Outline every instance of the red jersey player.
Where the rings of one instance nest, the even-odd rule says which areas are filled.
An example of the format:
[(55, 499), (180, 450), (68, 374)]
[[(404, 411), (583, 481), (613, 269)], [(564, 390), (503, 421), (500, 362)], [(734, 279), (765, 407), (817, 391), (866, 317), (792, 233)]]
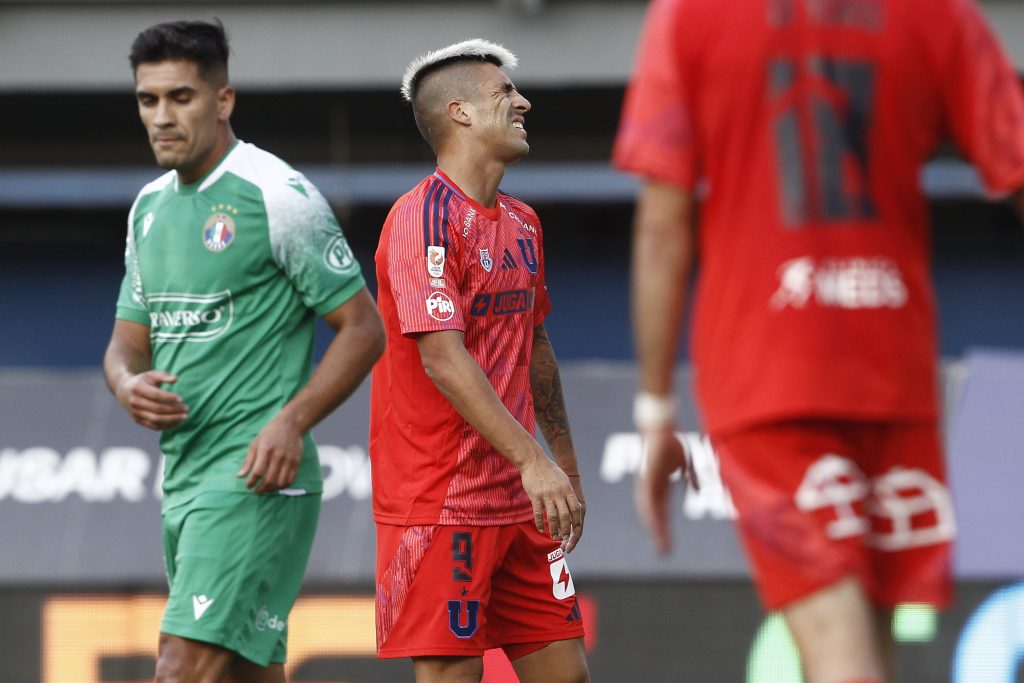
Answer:
[[(529, 152), (524, 123), (530, 105), (500, 67), (514, 67), (517, 59), (504, 47), (478, 39), (452, 45), (415, 60), (404, 75), (402, 93), (411, 102), (418, 127), (437, 155), (437, 170), (397, 201), (386, 220), (377, 253), (378, 303), (387, 331), (387, 348), (373, 373), (370, 434), (374, 514), (377, 525), (377, 641), (379, 657), (412, 657), (417, 681), (480, 680), (485, 649), (503, 647), (522, 681), (589, 681), (582, 641), (583, 626), (565, 556), (580, 541), (585, 507), (554, 354), (542, 323), (551, 306), (545, 288), (541, 225), (531, 207), (497, 189), (507, 166)], [(549, 459), (534, 437), (535, 416), (558, 464)]]
[[(906, 601), (946, 604), (951, 598), (949, 555), (954, 526), (938, 433), (934, 304), (930, 280), (928, 211), (919, 187), (919, 169), (943, 138), (951, 137), (994, 191), (1010, 192), (1024, 187), (1024, 104), (1017, 79), (971, 0), (655, 0), (650, 9), (614, 152), (616, 165), (644, 177), (635, 223), (633, 302), (641, 381), (634, 412), (650, 458), (645, 476), (638, 480), (638, 506), (660, 550), (668, 551), (666, 504), (669, 474), (686, 460), (673, 432), (675, 414), (671, 380), (691, 263), (701, 256), (694, 306), (692, 352), (700, 410), (721, 458), (721, 471), (739, 512), (738, 524), (763, 601), (770, 609), (783, 609), (811, 683), (881, 682), (891, 676), (888, 618), (894, 604)], [(701, 179), (707, 183), (698, 232), (692, 231), (691, 199)]]

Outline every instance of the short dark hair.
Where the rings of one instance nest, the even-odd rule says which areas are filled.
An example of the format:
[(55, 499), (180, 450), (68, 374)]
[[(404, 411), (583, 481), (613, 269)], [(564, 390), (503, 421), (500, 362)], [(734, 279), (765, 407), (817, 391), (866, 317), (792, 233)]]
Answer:
[(194, 62), (198, 67), (200, 76), (207, 80), (222, 75), (225, 82), (227, 78), (229, 46), (223, 23), (215, 19), (215, 23), (196, 21), (181, 21), (158, 24), (150, 27), (138, 34), (132, 44), (129, 59), (134, 74), (140, 64), (172, 60), (182, 60)]

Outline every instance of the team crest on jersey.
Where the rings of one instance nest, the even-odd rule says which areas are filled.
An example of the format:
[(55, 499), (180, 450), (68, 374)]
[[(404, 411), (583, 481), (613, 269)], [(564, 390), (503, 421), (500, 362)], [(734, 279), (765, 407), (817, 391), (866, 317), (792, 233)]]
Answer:
[(427, 248), (427, 270), (430, 276), (436, 278), (442, 277), (444, 272), (445, 258), (445, 248), (442, 246), (429, 245)]
[(489, 249), (480, 249), (480, 263), (486, 272), (491, 272), (493, 266), (493, 262), (489, 255)]
[(221, 204), (213, 208), (214, 213), (209, 217), (203, 227), (202, 236), (204, 244), (208, 250), (215, 252), (223, 251), (234, 241), (236, 234), (236, 226), (232, 214), (237, 214), (238, 210), (230, 205)]

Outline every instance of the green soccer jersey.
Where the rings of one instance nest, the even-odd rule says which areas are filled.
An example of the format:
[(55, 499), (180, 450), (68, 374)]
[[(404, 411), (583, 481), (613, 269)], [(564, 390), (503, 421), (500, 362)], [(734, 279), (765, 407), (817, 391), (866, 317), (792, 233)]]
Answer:
[[(326, 314), (345, 302), (365, 285), (360, 269), (327, 202), (305, 177), (274, 156), (250, 144), (238, 142), (207, 176), (190, 185), (180, 185), (173, 170), (143, 188), (129, 213), (125, 275), (117, 304), (116, 317), (149, 325), (153, 367), (173, 373), (180, 379), (166, 388), (181, 395), (190, 412), (187, 419), (176, 428), (162, 432), (160, 444), (165, 455), (164, 478), (165, 506), (186, 502), (201, 491), (245, 490), (245, 479), (236, 476), (252, 440), (309, 379), (316, 315)], [(307, 434), (299, 474), (287, 493), (322, 492), (322, 476), (313, 438)]]

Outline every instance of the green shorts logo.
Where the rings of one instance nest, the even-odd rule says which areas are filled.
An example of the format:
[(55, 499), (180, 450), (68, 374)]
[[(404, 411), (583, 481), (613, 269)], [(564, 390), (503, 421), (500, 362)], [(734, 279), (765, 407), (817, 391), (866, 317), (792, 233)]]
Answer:
[(206, 295), (179, 293), (163, 293), (151, 295), (146, 298), (149, 308), (151, 339), (168, 342), (207, 342), (223, 334), (233, 323), (233, 300), (229, 289), (218, 293)]

